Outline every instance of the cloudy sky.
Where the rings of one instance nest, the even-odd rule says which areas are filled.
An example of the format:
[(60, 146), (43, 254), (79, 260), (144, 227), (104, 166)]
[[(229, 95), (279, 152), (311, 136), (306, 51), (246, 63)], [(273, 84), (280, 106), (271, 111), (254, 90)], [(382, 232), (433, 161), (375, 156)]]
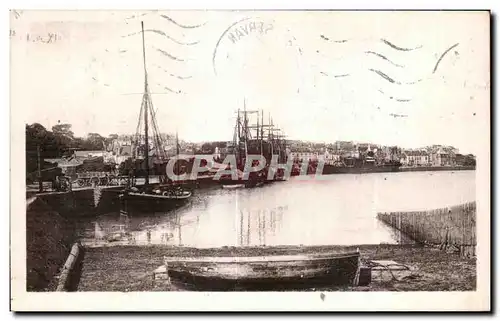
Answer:
[(26, 123), (38, 122), (49, 128), (59, 121), (72, 124), (76, 135), (81, 136), (93, 131), (103, 134), (135, 132), (142, 97), (144, 78), (140, 22), (144, 20), (148, 77), (160, 130), (164, 133), (178, 131), (182, 138), (195, 141), (212, 140), (231, 140), (236, 108), (243, 108), (244, 99), (248, 109), (264, 109), (290, 138), (329, 142), (342, 139), (415, 147), (431, 144), (451, 144), (466, 152), (477, 152), (478, 134), (489, 125), (489, 21), (487, 13), (446, 12), (271, 12), (159, 11), (155, 12), (105, 11), (73, 12), (25, 12), (11, 19), (12, 109), (23, 112)]

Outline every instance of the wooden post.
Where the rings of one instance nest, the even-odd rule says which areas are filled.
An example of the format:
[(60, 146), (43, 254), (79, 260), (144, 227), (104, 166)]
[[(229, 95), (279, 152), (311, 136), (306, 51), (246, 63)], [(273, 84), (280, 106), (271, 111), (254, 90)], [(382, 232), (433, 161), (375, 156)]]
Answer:
[(70, 279), (72, 276), (73, 269), (74, 269), (81, 252), (79, 244), (75, 243), (72, 247), (71, 251), (63, 267), (62, 271), (60, 275), (58, 286), (56, 291), (61, 292), (67, 291), (69, 285)]
[(37, 159), (38, 175), (39, 191), (40, 193), (43, 192), (43, 184), (41, 166), (41, 158), (40, 145), (37, 145)]

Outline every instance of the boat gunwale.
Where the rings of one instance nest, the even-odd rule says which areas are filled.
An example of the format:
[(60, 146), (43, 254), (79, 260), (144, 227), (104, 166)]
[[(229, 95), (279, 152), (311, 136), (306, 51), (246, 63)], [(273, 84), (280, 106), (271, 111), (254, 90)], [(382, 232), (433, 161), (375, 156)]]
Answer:
[(234, 264), (257, 263), (280, 262), (306, 261), (327, 260), (331, 260), (358, 257), (360, 256), (360, 252), (348, 252), (346, 253), (328, 253), (306, 254), (284, 255), (254, 256), (238, 257), (239, 256), (209, 257), (164, 257), (163, 261), (166, 263), (221, 263)]
[(192, 193), (191, 192), (187, 192), (190, 194), (186, 195), (177, 196), (175, 195), (157, 195), (146, 193), (127, 192), (125, 195), (126, 196), (130, 195), (131, 196), (140, 196), (146, 198), (153, 198), (169, 200), (181, 200), (190, 198), (192, 195)]
[(245, 184), (225, 184), (227, 185), (222, 184), (222, 188), (227, 189), (231, 189), (244, 188), (245, 186)]

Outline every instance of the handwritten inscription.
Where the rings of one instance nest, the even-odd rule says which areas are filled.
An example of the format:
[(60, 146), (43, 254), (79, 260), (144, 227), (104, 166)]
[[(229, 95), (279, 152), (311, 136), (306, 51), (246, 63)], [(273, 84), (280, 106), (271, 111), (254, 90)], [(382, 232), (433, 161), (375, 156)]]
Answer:
[(28, 42), (43, 43), (54, 43), (61, 40), (62, 39), (61, 35), (60, 35), (56, 33), (49, 33), (40, 35), (36, 35), (30, 34), (28, 33), (24, 35), (20, 35), (16, 33), (16, 31), (11, 29), (9, 33), (9, 37), (11, 38), (18, 37), (22, 40), (24, 40)]
[(252, 33), (266, 34), (273, 29), (273, 25), (264, 23), (265, 22), (259, 22), (251, 21), (234, 27), (234, 29), (229, 32), (227, 36), (228, 38), (233, 44), (239, 41), (239, 40)]

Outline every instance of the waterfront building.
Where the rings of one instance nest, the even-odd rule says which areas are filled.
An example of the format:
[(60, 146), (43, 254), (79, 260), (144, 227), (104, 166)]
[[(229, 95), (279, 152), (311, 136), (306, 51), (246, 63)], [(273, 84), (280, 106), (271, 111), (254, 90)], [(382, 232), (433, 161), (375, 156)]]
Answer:
[(423, 150), (407, 150), (403, 152), (401, 159), (401, 163), (405, 166), (429, 166), (431, 163), (431, 159), (427, 151)]
[(456, 165), (454, 149), (450, 149), (446, 150), (447, 149), (443, 147), (439, 147), (436, 151), (431, 154), (431, 162), (433, 166), (452, 166)]

